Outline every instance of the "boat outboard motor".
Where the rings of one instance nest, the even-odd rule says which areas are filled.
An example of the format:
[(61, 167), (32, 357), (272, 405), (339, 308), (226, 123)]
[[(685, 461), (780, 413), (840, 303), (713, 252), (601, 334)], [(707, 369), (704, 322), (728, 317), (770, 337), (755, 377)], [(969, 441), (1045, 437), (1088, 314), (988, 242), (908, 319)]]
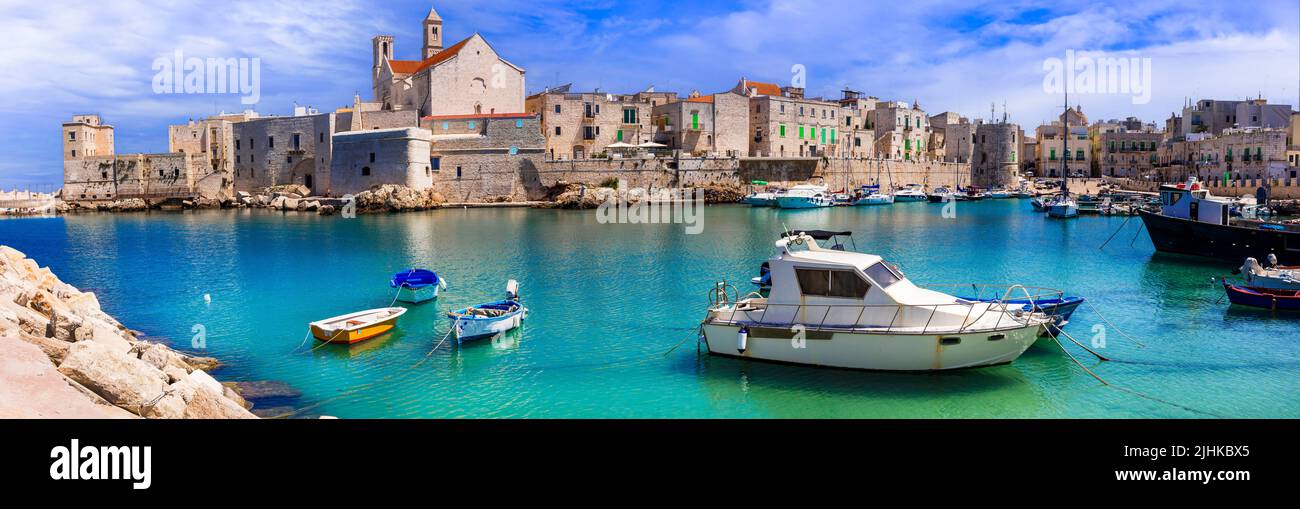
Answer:
[(749, 332), (747, 327), (743, 327), (739, 329), (737, 339), (737, 348), (739, 353), (743, 354), (747, 349), (747, 344), (748, 336)]
[(510, 279), (507, 284), (506, 291), (507, 300), (519, 300), (518, 286), (519, 286), (516, 280)]
[(1273, 253), (1269, 253), (1267, 259), (1270, 268), (1278, 267), (1278, 261), (1276, 255)]

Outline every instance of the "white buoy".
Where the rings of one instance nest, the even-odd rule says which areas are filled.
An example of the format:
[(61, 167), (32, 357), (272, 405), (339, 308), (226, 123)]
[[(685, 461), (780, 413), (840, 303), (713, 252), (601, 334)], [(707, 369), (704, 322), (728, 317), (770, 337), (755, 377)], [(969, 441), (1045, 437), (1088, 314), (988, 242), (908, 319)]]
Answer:
[(748, 331), (747, 327), (743, 327), (738, 331), (737, 342), (738, 340), (737, 347), (739, 353), (743, 354), (747, 349)]
[(210, 305), (211, 303), (211, 299), (210, 294), (204, 294), (203, 298), (205, 303), (206, 304)]

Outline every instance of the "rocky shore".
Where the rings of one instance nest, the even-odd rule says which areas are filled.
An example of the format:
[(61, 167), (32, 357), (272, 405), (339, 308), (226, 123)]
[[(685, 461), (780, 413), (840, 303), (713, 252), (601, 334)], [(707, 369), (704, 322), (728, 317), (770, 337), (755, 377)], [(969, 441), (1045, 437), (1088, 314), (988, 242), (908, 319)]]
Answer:
[(637, 203), (642, 200), (663, 201), (671, 201), (685, 196), (693, 197), (696, 190), (703, 191), (704, 203), (709, 204), (735, 203), (745, 196), (741, 189), (725, 186), (708, 186), (680, 190), (674, 189), (660, 189), (654, 192), (644, 194), (610, 187), (591, 186), (583, 183), (569, 183), (561, 182), (550, 189), (546, 200), (538, 208), (580, 209), (593, 209), (610, 200), (625, 200), (629, 203)]
[(215, 359), (184, 354), (158, 343), (141, 340), (136, 333), (102, 311), (95, 294), (78, 290), (17, 250), (0, 245), (0, 418), (255, 418), (248, 403), (236, 389), (218, 382), (206, 372), (219, 366)]

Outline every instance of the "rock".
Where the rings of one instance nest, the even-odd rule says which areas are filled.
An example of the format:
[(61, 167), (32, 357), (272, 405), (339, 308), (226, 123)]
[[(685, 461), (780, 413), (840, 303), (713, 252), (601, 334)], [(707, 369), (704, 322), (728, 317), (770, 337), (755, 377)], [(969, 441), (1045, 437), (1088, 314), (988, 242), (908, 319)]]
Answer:
[(6, 258), (11, 262), (16, 263), (26, 258), (26, 255), (10, 246), (5, 245), (0, 247), (0, 254)]
[(146, 416), (160, 418), (215, 419), (257, 418), (243, 406), (243, 402), (226, 397), (222, 386), (202, 371), (194, 371), (184, 378), (168, 386), (166, 395), (162, 398), (146, 412)]
[(321, 205), (318, 210), (319, 215), (326, 216), (330, 216), (334, 214), (336, 210), (333, 205)]
[(124, 353), (115, 351), (95, 341), (74, 343), (59, 366), (58, 371), (108, 401), (131, 412), (142, 415), (147, 411), (147, 406), (164, 393), (167, 377), (160, 371), (139, 360)]
[(307, 201), (301, 204), (302, 209), (308, 211), (317, 211), (320, 206), (320, 202), (313, 200), (311, 201)]
[(233, 401), (246, 409), (250, 410), (253, 408), (253, 404), (249, 402), (236, 391), (232, 388), (223, 384), (223, 396)]
[(234, 196), (241, 201), (247, 199), (251, 198), (252, 196), (251, 194), (245, 191), (237, 191)]
[(69, 313), (65, 313), (55, 312), (50, 320), (46, 335), (67, 342), (74, 342), (76, 330), (82, 326), (82, 319)]
[(216, 359), (211, 357), (191, 356), (185, 356), (181, 358), (191, 369), (196, 370), (210, 371), (220, 367), (221, 363)]
[(224, 382), (222, 385), (232, 389), (244, 398), (249, 399), (278, 398), (298, 398), (302, 396), (301, 392), (296, 389), (292, 386), (282, 381), (252, 381), (250, 382)]
[(132, 350), (132, 345), (123, 332), (118, 329), (98, 320), (91, 318), (86, 320), (88, 326), (92, 328), (90, 337), (90, 341), (98, 344), (115, 352), (119, 352), (125, 354)]
[(164, 374), (168, 377), (168, 383), (171, 384), (183, 379), (188, 375), (188, 370), (169, 365), (164, 367), (163, 370)]
[(300, 200), (296, 198), (285, 198), (282, 202), (282, 209), (287, 211), (292, 210), (297, 210)]
[(283, 209), (286, 198), (282, 197), (277, 197), (272, 200), (269, 205), (270, 208), (279, 210)]
[(36, 345), (56, 365), (62, 362), (65, 358), (72, 344), (60, 340), (23, 333), (18, 333), (17, 337), (26, 342)]
[(137, 345), (136, 349), (139, 353), (139, 358), (143, 361), (159, 370), (166, 372), (168, 367), (179, 369), (187, 373), (193, 370), (185, 361), (183, 356), (179, 354), (162, 344), (142, 342)]

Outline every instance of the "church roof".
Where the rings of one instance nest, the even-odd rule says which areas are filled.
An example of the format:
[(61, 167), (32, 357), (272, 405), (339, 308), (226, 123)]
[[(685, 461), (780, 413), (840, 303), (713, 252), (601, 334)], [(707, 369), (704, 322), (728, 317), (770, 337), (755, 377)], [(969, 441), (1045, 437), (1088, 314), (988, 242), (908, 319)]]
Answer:
[(431, 6), (429, 13), (426, 18), (426, 20), (440, 20), (442, 19), (438, 14), (435, 9)]
[(706, 96), (690, 97), (684, 100), (686, 102), (699, 103), (714, 103), (714, 96), (715, 95), (711, 94)]
[(389, 64), (395, 74), (414, 74), (447, 60), (455, 56), (477, 33), (441, 51), (429, 58), (422, 61), (389, 60)]

